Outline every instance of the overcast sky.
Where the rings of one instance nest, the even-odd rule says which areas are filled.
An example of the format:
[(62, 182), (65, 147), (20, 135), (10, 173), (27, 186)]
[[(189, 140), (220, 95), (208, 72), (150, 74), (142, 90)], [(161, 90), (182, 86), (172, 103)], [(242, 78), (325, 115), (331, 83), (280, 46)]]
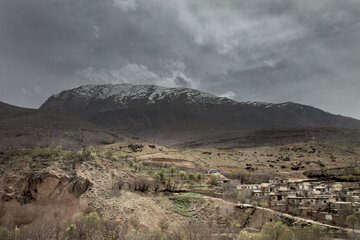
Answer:
[(0, 101), (20, 106), (37, 108), (52, 94), (84, 84), (119, 83), (154, 84), (165, 86), (186, 86), (241, 101), (258, 101), (279, 103), (289, 101), (312, 105), (333, 113), (360, 118), (360, 0), (0, 0)]

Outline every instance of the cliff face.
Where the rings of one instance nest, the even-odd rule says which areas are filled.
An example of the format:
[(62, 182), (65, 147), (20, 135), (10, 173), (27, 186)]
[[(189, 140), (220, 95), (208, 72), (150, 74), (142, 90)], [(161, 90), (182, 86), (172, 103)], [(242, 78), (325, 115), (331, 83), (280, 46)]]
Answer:
[(43, 218), (43, 219), (56, 217), (66, 219), (78, 212), (83, 210), (87, 207), (87, 203), (78, 198), (89, 189), (92, 185), (88, 180), (81, 177), (71, 178), (65, 175), (46, 172), (36, 174), (31, 172), (8, 171), (0, 180), (0, 225), (5, 225), (10, 227), (28, 224), (37, 219)]

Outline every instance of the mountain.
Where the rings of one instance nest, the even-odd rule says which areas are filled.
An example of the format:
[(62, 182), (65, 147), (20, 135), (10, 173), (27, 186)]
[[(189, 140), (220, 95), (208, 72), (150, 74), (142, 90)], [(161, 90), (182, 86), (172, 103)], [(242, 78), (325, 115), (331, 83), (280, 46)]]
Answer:
[(38, 147), (55, 146), (60, 145), (67, 148), (76, 148), (83, 145), (96, 144), (114, 140), (119, 137), (107, 129), (100, 127), (74, 116), (65, 113), (45, 110), (29, 109), (14, 106), (1, 102), (0, 103), (0, 149), (9, 148)]
[(332, 144), (339, 144), (349, 146), (356, 146), (360, 147), (360, 129), (329, 128), (300, 128), (280, 129), (270, 129), (247, 132), (239, 132), (235, 131), (229, 132), (220, 132), (207, 134), (189, 139), (185, 139), (181, 142), (175, 142), (172, 147), (181, 148), (208, 148), (206, 147), (215, 148), (227, 149), (240, 148), (251, 148), (265, 146), (279, 146), (297, 143), (312, 142)]
[(41, 107), (42, 110), (55, 110), (70, 113), (104, 127), (128, 129), (136, 133), (140, 133), (147, 136), (185, 136), (197, 133), (203, 133), (229, 131), (254, 131), (264, 129), (272, 129), (309, 127), (313, 128), (322, 127), (351, 128), (360, 128), (360, 121), (355, 119), (331, 114), (313, 107), (290, 102), (279, 104), (252, 102), (239, 102), (186, 88), (168, 88), (151, 85), (111, 84), (104, 85), (86, 85), (51, 96)]

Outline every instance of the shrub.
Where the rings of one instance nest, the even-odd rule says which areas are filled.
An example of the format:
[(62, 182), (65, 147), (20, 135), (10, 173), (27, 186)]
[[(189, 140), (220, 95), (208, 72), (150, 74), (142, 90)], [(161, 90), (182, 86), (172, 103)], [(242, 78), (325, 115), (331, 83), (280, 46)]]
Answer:
[(131, 150), (133, 152), (137, 152), (142, 151), (142, 150), (144, 146), (141, 144), (129, 144), (128, 146)]
[(151, 181), (143, 177), (138, 177), (140, 178), (135, 179), (132, 183), (133, 190), (136, 191), (147, 192), (150, 188), (152, 184)]
[(166, 179), (167, 179), (166, 175), (166, 171), (163, 167), (163, 169), (155, 174), (155, 178), (160, 181), (160, 182), (165, 183)]
[(114, 153), (110, 151), (109, 151), (105, 153), (105, 158), (110, 159), (113, 157), (114, 157)]
[(294, 233), (295, 237), (296, 240), (310, 240), (319, 239), (323, 240), (328, 239), (324, 234), (322, 230), (319, 226), (315, 225), (310, 226), (312, 227), (304, 227), (306, 228), (297, 227), (293, 229), (292, 229)]
[(154, 180), (153, 182), (154, 192), (158, 192), (160, 188), (160, 182), (158, 180)]
[(77, 230), (78, 231), (76, 226), (75, 224), (71, 224), (71, 225), (67, 227), (65, 231), (65, 235), (71, 239), (76, 239), (78, 238), (78, 234)]
[(215, 175), (211, 175), (210, 177), (209, 184), (213, 185), (213, 186), (217, 185), (218, 181), (218, 177)]
[(189, 173), (188, 178), (189, 180), (194, 181), (195, 179), (195, 175), (193, 173)]
[[(173, 224), (169, 225), (165, 219), (161, 224), (161, 228), (155, 225), (152, 228), (131, 230), (131, 227), (126, 222), (119, 223), (101, 218), (97, 213), (93, 212), (88, 214), (76, 214), (71, 220), (62, 222), (58, 219), (51, 219), (47, 222), (43, 222), (37, 221), (28, 226), (9, 230), (0, 226), (0, 240), (28, 240), (32, 239), (41, 240), (55, 239), (60, 240), (93, 240), (97, 239), (116, 240), (123, 240), (127, 239), (138, 240), (140, 239), (145, 240), (166, 239), (171, 240), (205, 240), (212, 239), (216, 240), (225, 239), (250, 240), (304, 240), (327, 239), (321, 231), (311, 229), (315, 227), (305, 228), (293, 228), (291, 229), (280, 222), (274, 222), (266, 223), (263, 227), (261, 233), (252, 233), (242, 230), (239, 234), (233, 233), (235, 235), (218, 234), (214, 235), (212, 231), (209, 231), (209, 227), (202, 223), (191, 221), (183, 225)], [(172, 202), (174, 208), (184, 216), (193, 216), (190, 198), (197, 197), (187, 194), (176, 195), (169, 198)], [(233, 228), (238, 228), (239, 224), (235, 221), (232, 225)], [(166, 229), (170, 231), (163, 231)]]
[(170, 169), (170, 172), (173, 177), (175, 173), (176, 173), (177, 169), (175, 166), (174, 166), (173, 165)]
[(95, 151), (96, 152), (94, 147), (90, 146), (83, 151), (83, 156), (87, 158), (90, 158), (95, 155)]
[(188, 177), (186, 172), (184, 171), (180, 171), (180, 173), (179, 173), (182, 180), (187, 180)]
[(324, 167), (321, 167), (320, 170), (322, 175), (324, 176), (328, 176), (328, 169)]
[(346, 217), (346, 223), (349, 227), (353, 229), (353, 233), (355, 231), (355, 227), (359, 224), (359, 220), (357, 216), (354, 214), (352, 214)]
[(137, 163), (136, 162), (133, 166), (135, 171), (136, 172), (141, 170), (143, 166), (141, 162)]
[(347, 175), (343, 177), (346, 178), (344, 179), (350, 182), (354, 181), (355, 180), (355, 176), (353, 175)]
[(115, 143), (115, 139), (113, 138), (105, 138), (100, 140), (100, 144), (104, 145), (108, 145), (113, 144)]
[(2, 227), (0, 225), (0, 239), (6, 240), (10, 240), (11, 239), (11, 235), (12, 235), (10, 230), (6, 229), (8, 228)]
[(176, 191), (178, 184), (178, 182), (176, 181), (171, 180), (173, 179), (168, 179), (165, 184), (165, 191), (172, 192)]
[(203, 177), (202, 176), (202, 173), (197, 173), (195, 177), (195, 179), (198, 183)]
[(282, 223), (280, 222), (268, 222), (263, 226), (261, 231), (265, 238), (265, 239), (272, 240), (294, 240), (295, 238), (294, 234), (291, 229)]

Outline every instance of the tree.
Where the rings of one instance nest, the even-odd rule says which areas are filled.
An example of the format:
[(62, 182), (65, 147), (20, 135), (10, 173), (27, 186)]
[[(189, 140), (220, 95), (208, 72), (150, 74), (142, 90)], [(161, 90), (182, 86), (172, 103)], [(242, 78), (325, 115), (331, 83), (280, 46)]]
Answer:
[(193, 173), (189, 173), (188, 175), (188, 179), (192, 181), (196, 180), (195, 179), (195, 175)]
[(4, 227), (0, 226), (0, 239), (9, 240), (11, 239), (11, 231)]
[(188, 177), (186, 172), (184, 171), (180, 171), (179, 175), (180, 174), (182, 180), (187, 180), (187, 176)]
[(172, 166), (170, 169), (171, 176), (174, 176), (175, 172), (176, 174), (177, 168), (174, 166)]
[(261, 231), (263, 234), (264, 235), (264, 239), (269, 240), (294, 240), (295, 238), (294, 234), (289, 227), (288, 227), (281, 222), (267, 222), (263, 227)]
[(328, 175), (328, 169), (324, 167), (321, 167), (320, 172), (321, 170), (322, 175), (327, 177)]
[(353, 229), (353, 234), (355, 231), (355, 227), (359, 224), (359, 220), (357, 216), (354, 214), (350, 214), (352, 215), (348, 215), (346, 218), (346, 222), (349, 227)]
[(202, 178), (202, 173), (197, 173), (195, 177), (195, 179), (198, 183)]
[(219, 178), (215, 175), (211, 175), (210, 178), (210, 179), (209, 183), (214, 186), (217, 185), (218, 179)]
[(166, 169), (162, 168), (161, 171), (157, 172), (155, 176), (156, 179), (163, 183), (165, 183), (166, 179), (167, 179), (166, 175), (165, 171), (166, 173)]

